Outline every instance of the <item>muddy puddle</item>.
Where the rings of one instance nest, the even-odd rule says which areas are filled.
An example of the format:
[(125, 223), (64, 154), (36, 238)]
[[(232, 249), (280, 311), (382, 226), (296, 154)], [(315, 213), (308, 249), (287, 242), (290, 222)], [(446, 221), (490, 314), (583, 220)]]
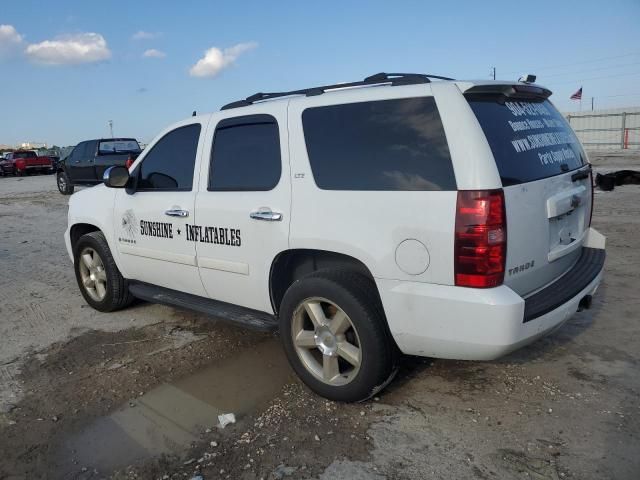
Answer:
[(58, 452), (60, 470), (56, 473), (63, 478), (82, 467), (104, 474), (162, 454), (179, 454), (201, 438), (200, 434), (208, 428), (216, 428), (219, 414), (234, 413), (238, 422), (269, 402), (293, 376), (280, 344), (276, 339), (270, 339), (177, 381), (163, 384), (123, 406), (111, 415), (97, 419), (89, 427), (70, 438)]

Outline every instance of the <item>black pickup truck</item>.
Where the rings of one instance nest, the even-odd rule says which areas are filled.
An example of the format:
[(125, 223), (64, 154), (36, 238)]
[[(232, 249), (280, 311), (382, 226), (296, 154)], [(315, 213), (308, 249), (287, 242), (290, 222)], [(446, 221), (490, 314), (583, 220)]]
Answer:
[(129, 166), (127, 162), (132, 162), (142, 152), (136, 138), (112, 138), (106, 139), (87, 140), (79, 143), (66, 158), (60, 161), (57, 166), (57, 185), (61, 194), (68, 195), (73, 193), (75, 185), (95, 185), (101, 183), (104, 171), (111, 166)]

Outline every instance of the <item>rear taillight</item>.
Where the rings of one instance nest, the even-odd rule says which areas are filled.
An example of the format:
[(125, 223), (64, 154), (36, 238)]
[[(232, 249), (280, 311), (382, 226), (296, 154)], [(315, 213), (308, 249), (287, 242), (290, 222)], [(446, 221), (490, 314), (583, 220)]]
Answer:
[(128, 169), (132, 166), (135, 160), (134, 159), (132, 155), (129, 155), (125, 163), (125, 167)]
[(456, 217), (454, 257), (455, 281), (456, 286), (480, 288), (494, 287), (502, 284), (504, 279), (507, 241), (505, 203), (503, 190), (466, 191), (458, 191)]
[(588, 222), (589, 227), (591, 226), (594, 204), (594, 193), (593, 174), (591, 169), (589, 172), (589, 183), (591, 191), (591, 200), (589, 218), (589, 224)]

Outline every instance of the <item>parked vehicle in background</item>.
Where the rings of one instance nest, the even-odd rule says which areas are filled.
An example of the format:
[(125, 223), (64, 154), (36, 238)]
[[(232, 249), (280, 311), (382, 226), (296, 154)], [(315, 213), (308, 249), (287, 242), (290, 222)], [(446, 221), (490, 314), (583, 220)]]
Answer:
[(113, 138), (111, 139), (97, 139), (80, 142), (67, 157), (59, 161), (56, 169), (58, 190), (65, 195), (69, 195), (73, 193), (75, 185), (94, 185), (102, 182), (104, 171), (108, 168), (114, 166), (129, 166), (137, 157), (142, 152), (136, 138)]
[(55, 155), (53, 156), (50, 155), (49, 158), (51, 159), (54, 170), (55, 171), (57, 171), (60, 161), (60, 157)]
[(15, 174), (15, 167), (13, 163), (6, 158), (5, 154), (3, 154), (0, 158), (0, 176), (12, 175)]
[(52, 173), (54, 172), (52, 160), (47, 156), (39, 156), (35, 151), (29, 150), (19, 150), (9, 153), (6, 158), (8, 162), (13, 166), (15, 174), (20, 176), (34, 172), (41, 172)]

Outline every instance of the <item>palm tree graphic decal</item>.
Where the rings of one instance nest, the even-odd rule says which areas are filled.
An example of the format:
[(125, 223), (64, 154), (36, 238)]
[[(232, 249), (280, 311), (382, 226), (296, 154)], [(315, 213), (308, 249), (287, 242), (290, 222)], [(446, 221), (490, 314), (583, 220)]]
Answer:
[(136, 243), (136, 239), (138, 231), (138, 222), (133, 210), (129, 209), (130, 210), (125, 211), (122, 218), (122, 228), (125, 238), (119, 239), (128, 243)]

